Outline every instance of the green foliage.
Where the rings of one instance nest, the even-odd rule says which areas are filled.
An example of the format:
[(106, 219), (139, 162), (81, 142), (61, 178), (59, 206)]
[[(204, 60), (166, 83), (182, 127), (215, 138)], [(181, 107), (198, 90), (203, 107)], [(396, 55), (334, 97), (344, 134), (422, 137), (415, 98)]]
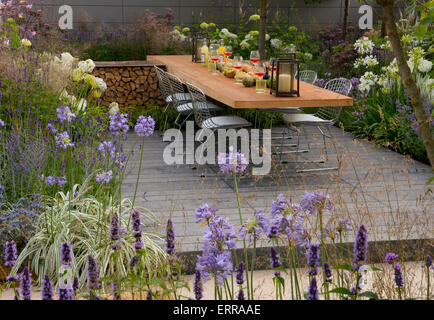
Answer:
[(118, 61), (141, 60), (146, 60), (147, 54), (147, 49), (143, 41), (136, 40), (120, 39), (114, 39), (116, 40), (91, 43), (90, 47), (85, 50), (82, 55), (84, 59), (91, 59), (97, 61)]

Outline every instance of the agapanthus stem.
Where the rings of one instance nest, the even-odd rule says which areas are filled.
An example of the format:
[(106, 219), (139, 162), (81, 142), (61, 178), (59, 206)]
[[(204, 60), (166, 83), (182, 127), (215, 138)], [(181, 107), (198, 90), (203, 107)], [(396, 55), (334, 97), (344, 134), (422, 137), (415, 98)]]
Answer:
[(136, 184), (133, 198), (132, 203), (132, 208), (134, 208), (136, 198), (138, 187), (139, 182), (140, 178), (140, 174), (142, 166), (142, 162), (143, 158), (144, 148), (145, 136), (143, 136), (142, 139), (141, 152), (139, 164), (139, 168), (138, 170)]
[(430, 300), (430, 268), (431, 267), (427, 266), (427, 300)]

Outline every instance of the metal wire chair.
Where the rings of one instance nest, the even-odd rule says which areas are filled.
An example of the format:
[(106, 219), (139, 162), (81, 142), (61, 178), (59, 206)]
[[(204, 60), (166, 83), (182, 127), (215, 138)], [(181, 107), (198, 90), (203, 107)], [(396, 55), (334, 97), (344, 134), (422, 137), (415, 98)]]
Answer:
[(307, 83), (312, 84), (316, 81), (317, 77), (317, 75), (316, 71), (310, 70), (302, 70), (299, 75), (300, 77), (300, 81), (306, 82)]
[[(308, 142), (308, 150), (300, 150), (300, 129), (296, 126), (301, 126), (304, 130), (304, 126), (316, 126), (323, 138), (323, 148), (325, 155), (325, 159), (307, 161), (303, 161), (303, 163), (324, 163), (324, 167), (311, 169), (305, 169), (297, 170), (297, 172), (306, 172), (330, 170), (335, 170), (339, 169), (340, 161), (338, 151), (330, 129), (338, 120), (342, 110), (342, 107), (322, 107), (314, 114), (285, 114), (283, 118), (285, 122), (292, 126), (293, 130), (297, 132), (297, 150), (286, 152), (289, 153), (296, 153), (296, 165), (299, 164), (298, 158), (300, 153), (304, 153), (310, 151), (310, 147)], [(329, 80), (324, 87), (326, 89), (341, 94), (348, 95), (352, 88), (352, 85), (350, 80), (343, 78)], [(326, 167), (326, 163), (329, 159), (327, 151), (326, 138), (330, 139), (333, 145), (336, 155), (338, 166), (330, 167)]]

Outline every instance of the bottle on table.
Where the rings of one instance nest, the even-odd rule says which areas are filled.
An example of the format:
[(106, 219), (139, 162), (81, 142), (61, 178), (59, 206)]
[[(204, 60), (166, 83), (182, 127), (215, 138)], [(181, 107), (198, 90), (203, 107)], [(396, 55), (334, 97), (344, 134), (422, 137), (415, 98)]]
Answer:
[(201, 51), (201, 63), (206, 63), (204, 64), (208, 63), (209, 53), (209, 49), (206, 43), (202, 46)]
[(224, 39), (221, 39), (220, 42), (220, 46), (218, 50), (219, 56), (219, 62), (226, 62), (226, 58), (225, 54), (226, 50), (224, 43)]

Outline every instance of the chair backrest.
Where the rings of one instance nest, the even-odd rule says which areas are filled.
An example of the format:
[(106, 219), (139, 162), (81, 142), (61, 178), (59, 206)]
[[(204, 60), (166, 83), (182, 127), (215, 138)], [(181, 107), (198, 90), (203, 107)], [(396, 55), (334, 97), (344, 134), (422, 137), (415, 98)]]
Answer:
[(191, 98), (191, 102), (192, 102), (195, 121), (198, 126), (202, 128), (202, 123), (206, 120), (212, 117), (211, 113), (208, 108), (206, 96), (201, 89), (191, 84), (186, 83), (187, 88)]
[(316, 81), (317, 77), (317, 73), (315, 71), (311, 70), (303, 70), (299, 72), (300, 81), (308, 82), (306, 83), (312, 84)]
[(171, 95), (170, 83), (166, 75), (166, 72), (160, 68), (154, 65), (154, 68), (156, 72), (158, 78), (160, 91), (163, 97), (163, 99), (167, 99), (167, 97)]
[[(344, 95), (348, 95), (352, 88), (352, 84), (351, 81), (345, 78), (337, 78), (328, 81), (325, 85), (324, 88), (331, 91)], [(340, 114), (342, 110), (342, 107), (321, 107), (314, 115), (324, 120), (328, 120), (334, 124), (339, 118)]]
[(176, 76), (170, 73), (166, 72), (166, 75), (170, 83), (171, 95), (174, 106), (177, 106), (184, 102), (185, 99), (182, 99), (183, 94), (185, 93), (183, 84), (181, 80)]

